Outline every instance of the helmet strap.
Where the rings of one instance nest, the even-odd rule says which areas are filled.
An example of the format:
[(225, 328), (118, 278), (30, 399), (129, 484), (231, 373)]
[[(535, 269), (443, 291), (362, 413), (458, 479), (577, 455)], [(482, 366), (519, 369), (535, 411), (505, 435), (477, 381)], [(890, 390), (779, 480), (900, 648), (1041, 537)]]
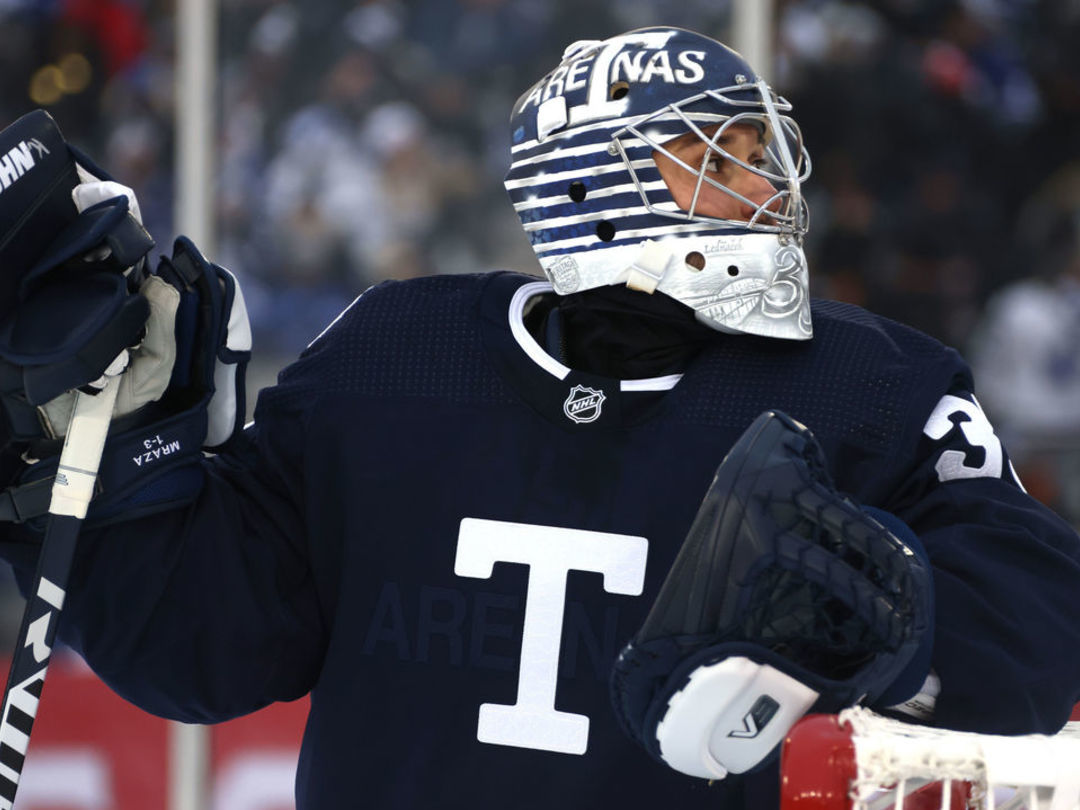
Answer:
[(650, 239), (643, 242), (641, 252), (635, 261), (629, 266), (626, 287), (652, 294), (663, 280), (668, 271), (671, 259), (671, 252), (660, 243)]

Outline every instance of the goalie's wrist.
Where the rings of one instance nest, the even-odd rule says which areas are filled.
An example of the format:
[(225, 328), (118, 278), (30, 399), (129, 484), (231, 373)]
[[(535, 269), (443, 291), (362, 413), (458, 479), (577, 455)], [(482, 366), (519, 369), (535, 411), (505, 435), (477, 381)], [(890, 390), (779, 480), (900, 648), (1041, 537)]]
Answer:
[(935, 606), (933, 582), (933, 569), (927, 552), (915, 532), (895, 514), (876, 507), (863, 505), (862, 510), (876, 520), (904, 543), (914, 554), (924, 566), (929, 575), (929, 586), (926, 591), (927, 607), (925, 624), (918, 636), (915, 646), (906, 663), (893, 674), (891, 679), (878, 694), (873, 696), (869, 704), (879, 709), (905, 705), (909, 701), (914, 701), (920, 715), (925, 719), (932, 715), (937, 693), (934, 687), (936, 676), (931, 680), (931, 668), (934, 640)]
[[(179, 506), (193, 499), (201, 488), (202, 476), (198, 466), (202, 458), (202, 442), (206, 434), (207, 415), (204, 401), (201, 406), (149, 422), (144, 421), (155, 412), (151, 405), (141, 413), (129, 415), (108, 437), (100, 464), (95, 494), (87, 516), (87, 524), (91, 526)], [(40, 453), (51, 445), (57, 445), (57, 451), (24, 468), (16, 483), (6, 491), (3, 502), (20, 505), (0, 515), (0, 519), (24, 524), (32, 530), (42, 531), (48, 506), (47, 490), (59, 463), (58, 442), (39, 443), (35, 449)]]
[(655, 730), (661, 758), (671, 767), (687, 775), (720, 780), (729, 774), (743, 774), (769, 762), (790, 729), (818, 699), (818, 693), (800, 681), (767, 664), (761, 664), (743, 656), (735, 656), (697, 667), (691, 674), (683, 688), (672, 695)]

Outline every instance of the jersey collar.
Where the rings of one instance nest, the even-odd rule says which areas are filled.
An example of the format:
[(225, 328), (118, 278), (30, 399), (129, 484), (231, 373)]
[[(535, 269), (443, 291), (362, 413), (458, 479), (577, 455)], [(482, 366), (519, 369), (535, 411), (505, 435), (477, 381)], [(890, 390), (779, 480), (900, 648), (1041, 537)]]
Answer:
[[(558, 380), (566, 380), (574, 371), (546, 352), (528, 331), (524, 323), (523, 314), (528, 301), (535, 296), (553, 293), (553, 286), (544, 280), (524, 284), (515, 291), (509, 303), (507, 316), (511, 333), (520, 348), (531, 361)], [(657, 377), (617, 381), (621, 391), (665, 391), (673, 389), (681, 378), (681, 373)]]
[(553, 293), (552, 284), (526, 276), (509, 273), (492, 273), (484, 292), (481, 304), (481, 316), (485, 347), (491, 360), (501, 375), (528, 405), (549, 421), (567, 430), (586, 431), (618, 428), (648, 420), (663, 406), (663, 394), (675, 388), (683, 376), (678, 374), (642, 379), (614, 379), (570, 368), (546, 352), (526, 328), (523, 317), (528, 302), (536, 296)]

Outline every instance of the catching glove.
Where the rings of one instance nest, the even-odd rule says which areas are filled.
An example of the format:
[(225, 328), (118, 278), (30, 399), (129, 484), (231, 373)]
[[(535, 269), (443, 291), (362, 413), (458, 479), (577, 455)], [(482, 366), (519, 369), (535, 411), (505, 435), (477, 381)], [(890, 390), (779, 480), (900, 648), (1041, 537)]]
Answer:
[(726, 456), (644, 624), (616, 661), (611, 678), (611, 701), (623, 729), (657, 759), (688, 775), (714, 779), (749, 771), (769, 761), (791, 726), (809, 709), (830, 712), (858, 702), (896, 704), (918, 691), (928, 672), (932, 638), (932, 587), (930, 566), (914, 534), (896, 517), (878, 512), (891, 530), (836, 490), (826, 470), (822, 450), (808, 429), (780, 412), (769, 411), (755, 421)]

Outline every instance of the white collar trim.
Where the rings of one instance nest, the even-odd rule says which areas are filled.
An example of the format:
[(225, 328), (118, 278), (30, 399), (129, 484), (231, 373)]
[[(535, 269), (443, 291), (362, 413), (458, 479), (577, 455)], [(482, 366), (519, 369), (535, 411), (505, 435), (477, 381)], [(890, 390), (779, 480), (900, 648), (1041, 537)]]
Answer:
[[(526, 302), (534, 296), (554, 292), (551, 283), (541, 281), (524, 284), (517, 290), (509, 305), (509, 323), (512, 335), (521, 348), (531, 360), (557, 379), (564, 380), (573, 371), (545, 352), (525, 327), (523, 320), (523, 314)], [(620, 381), (620, 390), (632, 392), (672, 390), (681, 379), (681, 373), (659, 377)]]

